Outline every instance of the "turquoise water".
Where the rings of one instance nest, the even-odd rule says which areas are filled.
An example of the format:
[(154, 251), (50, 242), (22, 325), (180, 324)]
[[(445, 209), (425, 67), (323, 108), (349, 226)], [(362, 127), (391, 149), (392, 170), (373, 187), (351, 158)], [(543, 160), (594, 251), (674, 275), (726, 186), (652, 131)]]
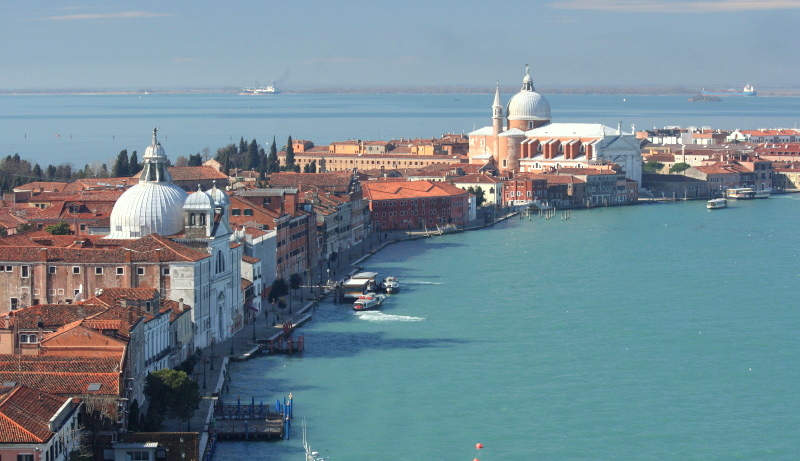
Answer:
[[(380, 312), (355, 313), (346, 305), (321, 304), (312, 322), (302, 328), (307, 348), (301, 357), (266, 357), (234, 365), (231, 395), (254, 396), (269, 401), (293, 392), (296, 418), (306, 418), (311, 445), (331, 460), (562, 460), (790, 460), (800, 454), (800, 309), (800, 245), (795, 237), (800, 219), (800, 196), (783, 196), (760, 201), (733, 203), (729, 209), (708, 211), (702, 201), (573, 211), (570, 220), (511, 220), (494, 228), (393, 245), (365, 262), (365, 269), (400, 276), (404, 291), (389, 298)], [(222, 443), (215, 459), (302, 459), (300, 429), (296, 423), (293, 440), (274, 443)]]
[[(241, 138), (267, 144), (275, 137), (280, 149), (290, 135), (295, 139), (308, 139), (320, 145), (347, 139), (389, 139), (438, 137), (445, 133), (466, 133), (490, 124), (492, 95), (367, 95), (301, 95), (283, 94), (259, 97), (234, 95), (0, 95), (0, 156), (19, 154), (24, 158), (44, 165), (69, 161), (79, 167), (92, 162), (111, 163), (122, 149), (141, 153), (149, 143), (153, 126), (160, 127), (159, 139), (171, 159), (195, 154), (208, 147), (212, 155), (220, 148)], [(621, 121), (626, 132), (634, 124), (640, 129), (673, 125), (709, 126), (722, 129), (780, 127), (794, 127), (800, 120), (800, 98), (725, 98), (717, 104), (688, 103), (686, 96), (558, 95), (546, 95), (551, 105), (553, 121), (601, 123), (614, 127)], [(503, 95), (506, 103), (510, 95)]]

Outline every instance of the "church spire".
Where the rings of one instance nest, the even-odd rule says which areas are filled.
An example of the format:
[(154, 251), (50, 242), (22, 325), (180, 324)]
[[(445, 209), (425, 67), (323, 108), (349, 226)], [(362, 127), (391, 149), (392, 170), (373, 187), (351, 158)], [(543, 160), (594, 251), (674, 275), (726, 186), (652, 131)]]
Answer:
[(494, 142), (494, 153), (496, 153), (499, 147), (499, 135), (503, 129), (503, 109), (500, 99), (499, 80), (496, 85), (496, 89), (494, 101), (492, 108), (493, 112), (492, 122)]

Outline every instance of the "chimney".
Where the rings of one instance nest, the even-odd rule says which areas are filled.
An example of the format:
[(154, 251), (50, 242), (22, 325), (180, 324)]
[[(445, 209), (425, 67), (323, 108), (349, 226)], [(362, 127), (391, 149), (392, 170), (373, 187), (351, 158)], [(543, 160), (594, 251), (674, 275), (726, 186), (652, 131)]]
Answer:
[(183, 312), (184, 310), (184, 300), (183, 298), (179, 298), (179, 303), (178, 308), (179, 312)]

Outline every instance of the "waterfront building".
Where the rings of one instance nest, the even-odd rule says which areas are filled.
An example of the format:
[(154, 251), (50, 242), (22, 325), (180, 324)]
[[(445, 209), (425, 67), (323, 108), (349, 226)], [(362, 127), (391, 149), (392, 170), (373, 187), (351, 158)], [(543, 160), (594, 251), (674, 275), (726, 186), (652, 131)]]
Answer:
[(264, 230), (275, 231), (276, 252), (275, 257), (276, 277), (288, 280), (289, 276), (294, 273), (304, 274), (316, 260), (318, 252), (315, 221), (308, 212), (302, 211), (298, 189), (271, 188), (269, 189), (242, 189), (233, 191), (229, 198), (231, 203), (230, 212), (230, 221), (238, 226), (254, 227)]
[(627, 178), (641, 182), (641, 158), (638, 140), (634, 134), (622, 132), (621, 122), (616, 129), (599, 124), (579, 123), (551, 123), (550, 104), (543, 95), (536, 92), (527, 68), (521, 90), (509, 100), (504, 114), (500, 99), (499, 84), (496, 89), (492, 112), (492, 125), (469, 133), (469, 162), (482, 164), (492, 160), (500, 170), (512, 175), (521, 172), (543, 172), (564, 167), (583, 168), (616, 164), (622, 168)]
[(424, 181), (367, 181), (362, 183), (365, 196), (370, 200), (371, 220), (373, 231), (413, 230), (432, 229), (450, 224), (461, 226), (465, 225), (469, 218), (469, 193), (449, 183)]
[(730, 142), (739, 141), (737, 142), (760, 143), (789, 143), (800, 142), (800, 132), (795, 129), (769, 129), (741, 130), (736, 129), (725, 139)]
[(80, 411), (82, 404), (80, 400), (57, 395), (23, 385), (16, 385), (6, 382), (0, 390), (0, 418), (3, 422), (3, 429), (0, 433), (0, 458), (21, 461), (46, 460), (50, 461), (70, 459), (70, 453), (81, 444)]
[(773, 187), (778, 191), (800, 190), (800, 165), (792, 164), (782, 168), (776, 168), (774, 171)]
[(503, 200), (504, 192), (504, 181), (498, 178), (485, 174), (476, 173), (456, 177), (450, 180), (452, 184), (464, 190), (468, 190), (471, 186), (474, 190), (481, 189), (485, 198), (485, 205), (501, 205)]
[[(330, 217), (334, 219), (336, 232), (336, 239), (340, 243), (333, 245), (329, 245), (329, 239), (325, 237), (319, 247), (321, 251), (320, 257), (326, 258), (331, 251), (340, 251), (348, 249), (358, 244), (367, 237), (369, 230), (369, 208), (365, 203), (359, 175), (353, 170), (340, 172), (324, 173), (275, 173), (270, 176), (269, 187), (282, 188), (295, 188), (304, 193), (304, 202), (312, 207), (324, 205), (319, 211), (325, 213), (327, 224), (331, 223)], [(330, 200), (323, 204), (320, 198), (330, 197)], [(318, 230), (320, 223), (318, 218), (317, 222)], [(326, 225), (326, 229), (334, 229)], [(311, 190), (311, 195), (305, 194)]]
[(533, 202), (545, 202), (548, 198), (548, 184), (545, 175), (525, 173), (521, 173), (503, 182), (503, 206), (527, 205)]
[[(314, 162), (317, 166), (317, 172), (333, 172), (359, 170), (417, 168), (438, 164), (467, 163), (467, 158), (449, 136), (445, 142), (426, 140), (430, 145), (403, 140), (399, 142), (391, 141), (348, 141), (336, 142), (326, 146), (315, 146), (302, 152), (294, 151), (295, 164), (302, 169)], [(280, 163), (285, 164), (285, 152), (278, 152)]]

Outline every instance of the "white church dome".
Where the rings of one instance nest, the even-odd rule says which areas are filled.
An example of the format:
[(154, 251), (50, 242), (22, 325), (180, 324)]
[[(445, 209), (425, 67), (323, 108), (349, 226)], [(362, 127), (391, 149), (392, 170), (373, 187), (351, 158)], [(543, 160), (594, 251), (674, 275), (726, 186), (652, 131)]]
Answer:
[(215, 205), (222, 206), (226, 206), (230, 204), (228, 196), (224, 190), (219, 189), (215, 186), (209, 190), (209, 195), (213, 198)]
[(526, 67), (526, 74), (523, 80), (523, 85), (521, 91), (512, 97), (507, 104), (507, 116), (509, 120), (516, 120), (547, 121), (551, 120), (551, 112), (549, 103), (544, 96), (535, 91), (528, 69)]
[(186, 210), (212, 210), (214, 207), (214, 202), (212, 198), (208, 193), (203, 191), (198, 186), (198, 190), (188, 196), (183, 207)]
[(163, 149), (156, 139), (156, 129), (153, 134), (153, 143), (147, 148), (143, 161), (143, 171), (137, 184), (123, 193), (113, 207), (110, 219), (111, 223), (111, 232), (108, 238), (115, 239), (130, 239), (139, 238), (154, 233), (165, 235), (173, 234), (183, 230), (183, 207), (188, 194), (179, 187), (173, 184), (167, 169), (167, 159)]

